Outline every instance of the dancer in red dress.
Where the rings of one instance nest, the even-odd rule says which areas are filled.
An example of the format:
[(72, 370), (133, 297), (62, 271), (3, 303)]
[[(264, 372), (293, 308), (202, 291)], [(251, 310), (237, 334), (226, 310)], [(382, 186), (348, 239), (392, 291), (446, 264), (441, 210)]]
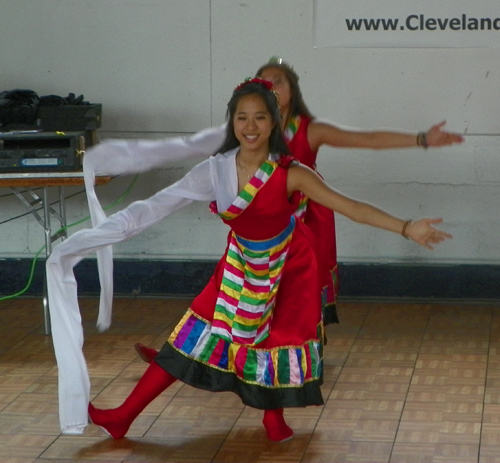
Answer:
[[(290, 65), (277, 58), (272, 58), (269, 62), (259, 68), (255, 76), (271, 81), (279, 99), (281, 115), (280, 123), (291, 155), (303, 164), (316, 171), (317, 152), (323, 146), (347, 148), (386, 149), (421, 147), (440, 147), (463, 142), (463, 136), (443, 130), (444, 123), (434, 125), (427, 131), (418, 134), (391, 130), (373, 130), (349, 129), (327, 121), (315, 118), (309, 110), (303, 98), (299, 83), (299, 77)], [(339, 287), (339, 275), (338, 271), (334, 213), (328, 209), (303, 197), (296, 214), (311, 230), (315, 238), (314, 247), (318, 264), (318, 277), (322, 303), (324, 325), (339, 322), (336, 307), (336, 299)], [(159, 351), (139, 343), (135, 347), (139, 355), (148, 364)], [(213, 154), (207, 150), (206, 155)]]
[[(463, 142), (463, 136), (443, 130), (444, 123), (434, 125), (428, 131), (417, 134), (398, 131), (364, 130), (343, 128), (328, 121), (316, 119), (311, 113), (304, 101), (299, 84), (299, 77), (290, 65), (277, 58), (273, 58), (256, 72), (256, 76), (271, 81), (279, 99), (281, 115), (280, 123), (290, 153), (296, 160), (316, 171), (316, 162), (319, 148), (324, 145), (333, 147), (377, 149), (406, 148), (419, 146), (423, 148), (448, 146), (452, 144)], [(310, 229), (314, 237), (314, 248), (317, 260), (319, 285), (321, 297), (324, 324), (338, 323), (336, 300), (339, 285), (334, 212), (306, 198), (302, 197), (296, 214)], [(134, 346), (141, 358), (149, 364), (157, 354), (157, 350), (139, 343)]]
[[(325, 325), (339, 322), (336, 307), (336, 300), (339, 278), (337, 260), (335, 221), (333, 211), (302, 196), (299, 208), (296, 212), (296, 216), (302, 219), (311, 231), (314, 237), (314, 248), (318, 265), (318, 271), (319, 285), (322, 303), (323, 319)], [(318, 150), (312, 151), (307, 137), (308, 129), (313, 117), (299, 114), (291, 118), (284, 133), (289, 150), (298, 161), (316, 171), (316, 159)]]
[[(278, 94), (282, 116), (281, 125), (291, 154), (304, 165), (316, 170), (318, 150), (323, 146), (347, 148), (390, 149), (420, 146), (424, 148), (445, 146), (463, 142), (463, 136), (442, 130), (445, 122), (432, 126), (428, 131), (417, 134), (406, 133), (401, 131), (349, 129), (314, 117), (305, 103), (299, 84), (299, 77), (292, 67), (281, 59), (274, 57), (257, 71), (256, 76), (271, 81), (275, 90)], [(324, 320), (325, 324), (338, 323), (336, 304), (339, 284), (334, 213), (313, 201), (303, 202), (306, 209), (303, 213), (303, 219), (315, 236), (315, 248), (318, 261)]]
[[(282, 441), (291, 438), (294, 433), (284, 420), (283, 408), (321, 405), (323, 326), (314, 240), (309, 228), (294, 216), (302, 194), (356, 221), (401, 234), (428, 248), (452, 236), (433, 227), (440, 219), (401, 220), (371, 205), (344, 196), (327, 186), (314, 171), (297, 163), (289, 155), (281, 133), (277, 100), (269, 81), (253, 79), (237, 86), (228, 105), (228, 122), (226, 138), (218, 154), (193, 169), (195, 175), (207, 175), (211, 180), (201, 189), (198, 182), (179, 182), (180, 191), (189, 185), (201, 195), (215, 195), (211, 207), (231, 228), (226, 250), (207, 286), (194, 301), (124, 403), (116, 409), (100, 410), (89, 404), (89, 415), (93, 423), (103, 428), (114, 438), (123, 437), (136, 417), (156, 397), (177, 379), (198, 388), (213, 391), (232, 391), (247, 405), (264, 410), (263, 423), (270, 441)], [(106, 230), (116, 227), (111, 217), (99, 227)], [(62, 247), (70, 248), (79, 243), (68, 243), (74, 235)]]

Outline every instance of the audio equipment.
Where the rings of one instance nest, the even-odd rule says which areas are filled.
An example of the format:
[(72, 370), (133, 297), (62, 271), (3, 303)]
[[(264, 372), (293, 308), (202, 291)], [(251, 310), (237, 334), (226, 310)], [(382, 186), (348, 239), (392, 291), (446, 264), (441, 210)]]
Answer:
[(43, 132), (35, 130), (0, 132), (0, 173), (17, 172), (75, 171), (82, 169), (82, 159), (86, 145), (84, 132)]

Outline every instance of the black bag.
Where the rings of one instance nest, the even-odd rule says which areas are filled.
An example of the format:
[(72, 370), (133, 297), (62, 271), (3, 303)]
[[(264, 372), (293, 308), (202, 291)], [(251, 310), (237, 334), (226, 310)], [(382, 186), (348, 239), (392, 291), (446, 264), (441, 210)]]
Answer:
[(30, 125), (35, 123), (37, 113), (40, 101), (37, 93), (31, 90), (17, 89), (0, 92), (0, 126), (4, 126), (10, 124), (23, 124)]

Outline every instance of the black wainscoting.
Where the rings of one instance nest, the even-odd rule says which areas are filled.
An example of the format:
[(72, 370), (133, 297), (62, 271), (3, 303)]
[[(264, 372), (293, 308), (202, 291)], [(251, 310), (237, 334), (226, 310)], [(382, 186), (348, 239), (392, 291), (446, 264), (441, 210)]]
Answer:
[[(500, 300), (500, 265), (427, 265), (395, 264), (357, 264), (340, 264), (340, 296), (347, 298), (443, 299), (486, 300)], [(208, 281), (216, 265), (215, 261), (164, 261), (116, 259), (114, 263), (114, 275), (115, 295), (159, 296), (163, 295), (188, 296), (196, 295)], [(0, 297), (16, 293), (25, 287), (30, 271), (31, 261), (27, 259), (6, 259), (0, 261)], [(98, 295), (99, 289), (96, 261), (90, 258), (82, 261), (75, 269), (80, 295)], [(36, 266), (33, 282), (25, 295), (32, 296), (42, 295), (45, 261), (39, 261)]]

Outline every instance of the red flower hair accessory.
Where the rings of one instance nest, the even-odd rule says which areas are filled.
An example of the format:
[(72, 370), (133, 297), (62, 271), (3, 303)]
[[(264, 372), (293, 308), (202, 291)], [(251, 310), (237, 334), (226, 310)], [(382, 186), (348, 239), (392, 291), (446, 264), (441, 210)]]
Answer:
[(250, 83), (257, 83), (261, 85), (267, 89), (268, 90), (272, 91), (273, 89), (273, 85), (270, 81), (259, 78), (247, 78), (247, 79), (236, 87), (235, 86), (235, 91), (239, 90), (245, 86)]

